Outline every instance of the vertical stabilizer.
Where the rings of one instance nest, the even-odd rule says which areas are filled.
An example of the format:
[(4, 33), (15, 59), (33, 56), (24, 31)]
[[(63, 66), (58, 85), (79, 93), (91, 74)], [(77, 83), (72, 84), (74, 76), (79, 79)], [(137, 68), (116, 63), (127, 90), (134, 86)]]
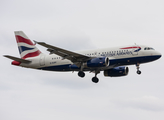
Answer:
[(41, 51), (34, 45), (36, 44), (32, 44), (34, 43), (25, 35), (23, 31), (16, 31), (14, 32), (15, 34), (16, 39), (18, 46), (19, 52), (22, 59), (26, 59), (26, 58), (39, 56), (41, 53)]

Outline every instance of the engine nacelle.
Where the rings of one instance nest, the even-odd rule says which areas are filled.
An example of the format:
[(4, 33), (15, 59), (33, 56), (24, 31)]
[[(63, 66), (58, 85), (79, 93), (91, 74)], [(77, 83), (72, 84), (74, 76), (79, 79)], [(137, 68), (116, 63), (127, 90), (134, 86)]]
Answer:
[(116, 67), (112, 69), (104, 70), (104, 76), (117, 77), (121, 76), (125, 76), (128, 75), (129, 69), (130, 68), (126, 67), (122, 66), (123, 67)]
[(109, 66), (109, 58), (107, 57), (97, 57), (99, 58), (94, 58), (90, 60), (89, 60), (85, 63), (84, 64), (85, 67), (105, 67)]

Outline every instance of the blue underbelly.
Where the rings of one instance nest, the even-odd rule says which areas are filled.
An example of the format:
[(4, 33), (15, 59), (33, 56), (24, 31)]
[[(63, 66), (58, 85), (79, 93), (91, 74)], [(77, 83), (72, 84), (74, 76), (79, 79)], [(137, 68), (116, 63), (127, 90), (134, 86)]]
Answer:
[[(114, 59), (110, 60), (110, 66), (114, 65), (118, 66), (131, 65), (135, 64), (140, 63), (140, 64), (153, 61), (158, 59), (159, 58), (161, 57), (159, 56), (144, 56), (142, 57), (134, 57), (130, 58)], [(73, 65), (69, 64), (66, 64), (64, 65), (51, 66), (38, 68), (39, 69), (51, 71), (78, 71), (81, 69), (74, 64)], [(90, 70), (92, 69), (87, 68), (85, 69), (83, 70), (85, 71)]]

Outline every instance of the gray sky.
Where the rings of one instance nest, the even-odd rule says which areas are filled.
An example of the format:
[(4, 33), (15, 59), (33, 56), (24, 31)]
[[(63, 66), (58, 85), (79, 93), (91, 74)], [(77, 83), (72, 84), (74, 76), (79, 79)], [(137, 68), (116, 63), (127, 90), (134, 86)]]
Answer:
[[(14, 31), (20, 30), (24, 31), (31, 40), (42, 41), (57, 46), (74, 51), (78, 50), (103, 48), (126, 45), (137, 43), (138, 44), (149, 45), (164, 54), (163, 42), (164, 38), (164, 1), (160, 0), (139, 0), (135, 1), (127, 0), (121, 1), (123, 0), (78, 0), (80, 1), (72, 0), (43, 0), (39, 1), (35, 0), (30, 0), (26, 1), (20, 0), (0, 0), (0, 38), (1, 42), (0, 47), (0, 55), (1, 61), (0, 65), (1, 69), (0, 82), (0, 120), (23, 120), (34, 120), (38, 119), (43, 120), (47, 119), (52, 120), (56, 119), (63, 120), (73, 119), (74, 120), (93, 120), (118, 120), (122, 119), (129, 120), (143, 120), (147, 119), (152, 120), (164, 120), (164, 84), (163, 69), (164, 65), (163, 58), (153, 62), (141, 65), (142, 75), (136, 75), (136, 66), (130, 66), (129, 76), (116, 78), (104, 77), (102, 73), (98, 75), (100, 80), (98, 84), (91, 83), (91, 78), (95, 75), (91, 73), (86, 73), (86, 77), (82, 79), (78, 77), (76, 72), (74, 73), (69, 72), (67, 73), (41, 71), (13, 66), (11, 66), (11, 60), (2, 57), (2, 55), (8, 54), (19, 57), (19, 54), (14, 34)], [(42, 52), (47, 53), (45, 48), (37, 46)]]

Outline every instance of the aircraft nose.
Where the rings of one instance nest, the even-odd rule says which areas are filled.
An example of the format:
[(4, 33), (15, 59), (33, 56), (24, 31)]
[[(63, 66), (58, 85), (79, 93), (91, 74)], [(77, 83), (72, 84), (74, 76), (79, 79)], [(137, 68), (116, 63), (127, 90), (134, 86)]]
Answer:
[(158, 59), (162, 57), (162, 54), (158, 52), (157, 51), (157, 55)]
[(162, 56), (162, 54), (160, 54), (159, 57), (160, 59)]

